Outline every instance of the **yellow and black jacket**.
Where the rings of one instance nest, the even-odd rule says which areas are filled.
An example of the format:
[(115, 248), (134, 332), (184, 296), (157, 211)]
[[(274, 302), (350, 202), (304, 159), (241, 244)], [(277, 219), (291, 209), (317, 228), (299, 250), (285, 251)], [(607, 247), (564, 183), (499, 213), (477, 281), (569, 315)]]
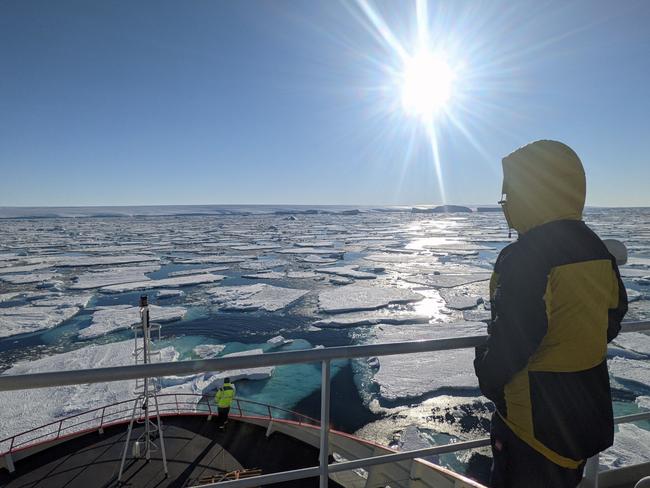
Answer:
[[(574, 195), (565, 199), (561, 207), (562, 193), (552, 201), (568, 218), (553, 219), (552, 213), (534, 215), (526, 221), (520, 207), (514, 208), (514, 227), (520, 231), (519, 239), (500, 252), (490, 285), (492, 318), (487, 344), (478, 348), (474, 365), (481, 390), (496, 406), (498, 413), (517, 436), (554, 463), (567, 468), (575, 468), (585, 459), (610, 446), (613, 441), (613, 415), (606, 359), (607, 345), (619, 332), (622, 319), (627, 310), (627, 296), (614, 258), (600, 239), (580, 218), (583, 204)], [(529, 185), (531, 197), (537, 198), (537, 208), (544, 208), (544, 195), (553, 195), (548, 188), (534, 182)], [(504, 189), (513, 187), (512, 172), (508, 172), (510, 161), (504, 160)], [(543, 155), (557, 149), (567, 154), (564, 147), (551, 146), (549, 141), (542, 141), (545, 145)], [(582, 166), (569, 154), (578, 182)], [(508, 206), (526, 196), (508, 194)], [(518, 162), (517, 171), (524, 164), (530, 164), (530, 154)], [(537, 157), (535, 169), (542, 167)]]

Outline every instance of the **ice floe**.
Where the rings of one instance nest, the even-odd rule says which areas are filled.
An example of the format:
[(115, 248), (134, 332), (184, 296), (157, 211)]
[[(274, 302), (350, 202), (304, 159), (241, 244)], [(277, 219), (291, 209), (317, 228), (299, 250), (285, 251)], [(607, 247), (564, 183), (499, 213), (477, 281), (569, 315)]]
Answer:
[[(427, 393), (445, 389), (477, 389), (478, 385), (473, 367), (474, 349), (461, 349), (459, 350), (440, 351), (393, 356), (384, 356), (379, 359), (379, 369), (374, 372), (373, 381), (379, 388), (379, 396), (386, 400), (393, 401), (398, 399), (417, 398)], [(463, 323), (432, 325), (427, 324), (415, 325), (377, 326), (372, 329), (373, 334), (369, 342), (400, 342), (404, 341), (436, 339), (486, 334), (486, 325), (482, 323), (463, 322)]]
[(339, 313), (366, 310), (371, 310), (384, 307), (390, 304), (415, 302), (422, 299), (423, 296), (408, 289), (402, 288), (391, 288), (367, 286), (355, 285), (350, 285), (339, 288), (322, 290), (319, 294), (319, 306), (322, 311), (329, 313)]
[(0, 308), (0, 338), (14, 335), (34, 332), (51, 328), (58, 326), (78, 313), (80, 309), (77, 307), (66, 306), (62, 307), (54, 306), (43, 306), (23, 305), (25, 306), (7, 307)]
[[(128, 305), (116, 305), (114, 306), (104, 306), (98, 307), (92, 316), (92, 321), (89, 327), (80, 330), (78, 334), (80, 339), (88, 339), (102, 336), (116, 331), (130, 328), (131, 326), (141, 323), (140, 308)], [(162, 307), (155, 305), (149, 305), (150, 322), (168, 322), (181, 319), (185, 316), (187, 309), (183, 307)]]
[(425, 275), (407, 276), (403, 280), (413, 283), (436, 288), (450, 288), (482, 281), (486, 281), (490, 279), (491, 273), (488, 272), (484, 273), (462, 274), (435, 274)]
[(609, 469), (636, 464), (645, 463), (650, 461), (650, 451), (647, 450), (650, 445), (650, 431), (641, 428), (633, 424), (619, 424), (614, 437), (614, 445), (600, 454), (599, 458), (600, 466)]
[(77, 276), (75, 282), (68, 287), (74, 289), (89, 289), (100, 288), (106, 286), (134, 282), (140, 282), (150, 280), (145, 274), (156, 271), (161, 267), (158, 265), (151, 265), (147, 266), (141, 266), (117, 268), (114, 269), (90, 272)]
[(106, 293), (119, 293), (140, 290), (159, 288), (171, 288), (209, 283), (223, 280), (226, 276), (211, 274), (200, 274), (167, 278), (137, 282), (119, 284), (102, 287), (100, 291)]
[(218, 267), (200, 268), (190, 269), (186, 270), (182, 270), (169, 273), (168, 277), (185, 276), (199, 274), (205, 274), (212, 273), (221, 272), (229, 270), (229, 268), (224, 266), (216, 266)]
[(462, 291), (450, 289), (444, 289), (439, 292), (449, 309), (464, 310), (474, 308), (484, 300), (479, 296), (468, 294)]
[(621, 333), (614, 339), (613, 344), (623, 348), (629, 350), (646, 355), (650, 355), (650, 336), (644, 333), (632, 332)]
[(113, 256), (68, 256), (57, 258), (53, 265), (57, 267), (85, 267), (105, 265), (127, 264), (134, 263), (160, 261), (159, 257), (152, 255), (117, 255)]
[(275, 348), (280, 347), (284, 345), (293, 343), (293, 339), (286, 339), (281, 335), (279, 335), (267, 340), (267, 344), (268, 344), (273, 348)]
[(314, 271), (321, 273), (337, 275), (342, 277), (358, 279), (375, 279), (376, 275), (372, 273), (361, 271), (359, 271), (359, 265), (349, 265), (345, 266), (341, 266), (325, 268), (319, 268)]
[(324, 265), (328, 264), (332, 264), (336, 263), (339, 259), (330, 259), (315, 255), (311, 254), (299, 259), (301, 262)]
[(213, 302), (222, 310), (239, 311), (252, 311), (257, 310), (276, 311), (284, 308), (308, 293), (308, 290), (295, 289), (278, 287), (259, 283), (252, 285), (215, 287), (208, 290)]
[(217, 356), (225, 349), (226, 345), (216, 344), (202, 344), (193, 348), (193, 352), (202, 359), (206, 359), (213, 358)]
[(170, 290), (159, 290), (156, 294), (156, 298), (161, 299), (170, 298), (183, 296), (186, 293), (182, 290), (168, 289)]
[(650, 387), (650, 362), (640, 360), (618, 357), (614, 357), (608, 361), (609, 372), (615, 379), (635, 383), (646, 387)]
[[(53, 421), (57, 419), (109, 404), (130, 399), (134, 396), (135, 381), (120, 381), (116, 382), (89, 384), (0, 392), (0, 439)], [(107, 367), (133, 364), (133, 340), (101, 345), (92, 345), (64, 353), (18, 363), (3, 373), (10, 375)], [(176, 356), (175, 351), (170, 347), (162, 350), (162, 360), (169, 361), (174, 360)]]
[[(225, 378), (230, 378), (231, 382), (243, 380), (264, 380), (270, 378), (275, 370), (275, 366), (267, 366), (269, 367), (245, 368), (225, 371), (201, 373), (196, 375), (182, 376), (176, 376), (161, 378), (162, 393), (183, 393), (206, 394), (211, 392), (223, 385)], [(237, 357), (261, 354), (263, 353), (263, 349), (254, 349), (223, 355), (222, 358)]]
[(174, 263), (179, 264), (225, 264), (238, 263), (243, 262), (250, 259), (250, 256), (237, 256), (215, 255), (207, 255), (205, 256), (197, 256), (189, 258), (174, 258)]
[(43, 273), (23, 274), (16, 274), (6, 275), (0, 276), (0, 280), (13, 284), (24, 284), (39, 283), (54, 279), (59, 275), (53, 272), (41, 272)]
[(330, 319), (319, 320), (312, 323), (313, 327), (324, 328), (343, 328), (374, 325), (381, 324), (393, 325), (421, 323), (428, 323), (431, 317), (424, 315), (419, 315), (411, 313), (396, 313), (380, 315), (369, 313), (354, 313), (352, 314), (346, 314), (338, 315)]

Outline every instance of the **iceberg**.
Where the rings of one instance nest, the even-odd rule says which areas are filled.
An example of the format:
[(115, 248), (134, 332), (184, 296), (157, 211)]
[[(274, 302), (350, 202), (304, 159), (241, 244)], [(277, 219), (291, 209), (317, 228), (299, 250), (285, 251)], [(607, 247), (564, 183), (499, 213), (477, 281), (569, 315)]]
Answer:
[(173, 288), (183, 286), (188, 286), (200, 284), (211, 283), (222, 280), (226, 277), (222, 275), (206, 274), (195, 274), (197, 275), (180, 276), (155, 280), (151, 280), (136, 282), (119, 284), (102, 287), (100, 291), (104, 293), (118, 293), (158, 288)]
[(282, 309), (286, 307), (308, 293), (308, 290), (285, 288), (264, 284), (255, 284), (253, 285), (215, 287), (208, 290), (208, 293), (212, 296), (212, 300), (221, 310), (238, 311), (246, 311), (263, 310), (272, 312)]
[[(140, 324), (141, 320), (139, 307), (127, 305), (117, 305), (113, 306), (101, 306), (97, 308), (92, 317), (92, 321), (89, 327), (80, 330), (78, 333), (79, 339), (89, 339), (102, 336), (120, 330), (127, 329), (136, 324)], [(186, 315), (187, 309), (183, 307), (163, 307), (155, 305), (149, 305), (150, 317), (150, 322), (168, 322), (182, 319)]]
[(355, 285), (349, 285), (338, 288), (322, 290), (319, 294), (319, 306), (322, 311), (329, 313), (339, 313), (357, 311), (378, 309), (392, 304), (401, 303), (408, 303), (421, 300), (423, 296), (408, 289), (402, 288), (389, 288)]

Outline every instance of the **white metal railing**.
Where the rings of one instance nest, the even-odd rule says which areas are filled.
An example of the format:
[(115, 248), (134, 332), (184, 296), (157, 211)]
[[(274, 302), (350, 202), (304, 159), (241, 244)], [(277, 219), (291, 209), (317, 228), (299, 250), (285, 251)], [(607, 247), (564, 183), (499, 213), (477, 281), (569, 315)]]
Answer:
[[(217, 486), (243, 488), (319, 476), (321, 488), (327, 488), (329, 474), (379, 464), (390, 463), (487, 445), (490, 440), (484, 439), (360, 459), (328, 465), (329, 444), (330, 364), (332, 360), (404, 354), (470, 348), (481, 344), (487, 339), (484, 334), (464, 337), (355, 346), (348, 346), (211, 359), (148, 364), (92, 369), (18, 375), (0, 375), (0, 391), (28, 389), (86, 383), (98, 383), (141, 378), (188, 374), (212, 371), (226, 371), (236, 369), (303, 363), (322, 362), (320, 441), (319, 466), (259, 476), (235, 481), (222, 482)], [(650, 331), (650, 321), (623, 323), (622, 332)], [(650, 419), (650, 412), (618, 418), (618, 423)], [(212, 484), (205, 487), (218, 485)]]

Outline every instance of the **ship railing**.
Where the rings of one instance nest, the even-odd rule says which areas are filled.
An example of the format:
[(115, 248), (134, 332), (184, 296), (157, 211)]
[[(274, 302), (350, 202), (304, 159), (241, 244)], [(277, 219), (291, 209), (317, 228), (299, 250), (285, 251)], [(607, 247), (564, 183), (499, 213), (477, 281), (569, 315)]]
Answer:
[[(16, 453), (42, 444), (60, 441), (94, 431), (101, 433), (109, 427), (130, 421), (133, 408), (134, 398), (77, 413), (0, 440), (0, 457)], [(160, 416), (193, 415), (201, 415), (210, 417), (218, 412), (214, 400), (214, 396), (210, 394), (188, 393), (180, 392), (157, 394)], [(320, 421), (303, 414), (284, 408), (240, 398), (236, 398), (231, 410), (230, 416), (262, 419), (272, 421), (276, 420), (291, 421), (301, 425), (320, 426)], [(137, 421), (144, 421), (144, 414)]]
[[(320, 488), (327, 488), (330, 474), (382, 464), (422, 458), (433, 455), (485, 446), (490, 441), (481, 439), (427, 448), (328, 464), (329, 453), (331, 365), (332, 360), (363, 358), (472, 348), (484, 343), (487, 336), (483, 335), (468, 336), (438, 339), (324, 348), (185, 361), (153, 363), (127, 366), (16, 375), (0, 375), (0, 391), (17, 390), (69, 385), (180, 375), (305, 363), (321, 363), (321, 406), (319, 454), (319, 466), (263, 475), (235, 481), (219, 482), (218, 488), (246, 488), (293, 480), (318, 477)], [(596, 488), (598, 482), (598, 458), (589, 459), (585, 477), (585, 485)], [(650, 321), (624, 322), (621, 333), (650, 331)], [(650, 411), (618, 418), (619, 423), (650, 419)], [(56, 439), (64, 425), (58, 421), (50, 425), (53, 430), (48, 433)], [(7, 466), (11, 468), (11, 445), (9, 454), (4, 456)], [(95, 409), (110, 417), (112, 412), (101, 409)]]

